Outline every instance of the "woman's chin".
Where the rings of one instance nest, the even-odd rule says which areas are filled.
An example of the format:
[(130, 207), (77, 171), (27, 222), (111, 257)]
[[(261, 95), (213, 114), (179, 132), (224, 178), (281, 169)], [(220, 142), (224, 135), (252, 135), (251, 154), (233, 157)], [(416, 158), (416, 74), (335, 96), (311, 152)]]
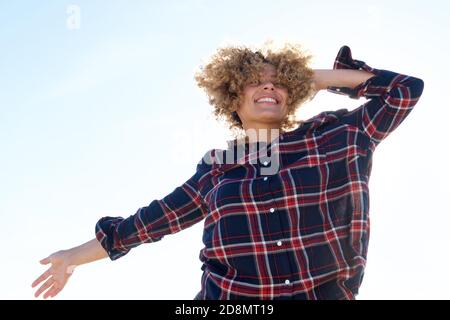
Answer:
[(281, 123), (283, 118), (278, 116), (272, 116), (265, 114), (267, 115), (261, 115), (257, 117), (258, 122), (268, 124), (268, 125), (270, 124), (271, 126), (276, 123), (278, 124)]
[(283, 116), (278, 110), (265, 110), (258, 112), (258, 113), (257, 117), (260, 119), (269, 120), (280, 120), (284, 117)]

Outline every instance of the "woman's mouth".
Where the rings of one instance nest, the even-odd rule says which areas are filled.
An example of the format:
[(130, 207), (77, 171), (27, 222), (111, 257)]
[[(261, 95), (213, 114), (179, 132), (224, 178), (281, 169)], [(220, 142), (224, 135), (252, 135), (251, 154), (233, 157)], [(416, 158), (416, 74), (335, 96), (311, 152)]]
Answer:
[(262, 104), (277, 105), (278, 103), (278, 101), (276, 99), (268, 97), (262, 97), (264, 98), (260, 98), (256, 100), (255, 99), (255, 103)]

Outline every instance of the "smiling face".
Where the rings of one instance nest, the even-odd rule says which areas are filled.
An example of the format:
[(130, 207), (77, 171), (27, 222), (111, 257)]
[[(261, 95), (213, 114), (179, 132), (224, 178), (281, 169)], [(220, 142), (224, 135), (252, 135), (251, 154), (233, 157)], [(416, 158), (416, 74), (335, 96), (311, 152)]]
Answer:
[(288, 98), (288, 92), (285, 87), (275, 86), (276, 82), (276, 70), (274, 66), (269, 64), (265, 64), (264, 69), (260, 82), (248, 84), (244, 87), (243, 94), (241, 98), (241, 103), (238, 108), (237, 113), (245, 130), (252, 128), (258, 129), (263, 128), (280, 128), (282, 122), (287, 115), (287, 107), (286, 103)]

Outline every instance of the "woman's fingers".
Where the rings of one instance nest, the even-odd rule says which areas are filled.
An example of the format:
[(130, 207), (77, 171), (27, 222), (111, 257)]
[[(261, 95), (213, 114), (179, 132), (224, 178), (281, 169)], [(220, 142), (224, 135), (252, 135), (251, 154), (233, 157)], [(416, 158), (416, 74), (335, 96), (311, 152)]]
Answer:
[(44, 298), (50, 297), (52, 298), (56, 296), (62, 289), (62, 287), (60, 287), (53, 285), (55, 286), (51, 286), (53, 287), (48, 291), (47, 292), (44, 296)]
[[(45, 280), (51, 275), (50, 270), (50, 268), (46, 271), (32, 283), (32, 287), (34, 287), (38, 285), (41, 282)], [(49, 263), (50, 263), (50, 258), (48, 257), (38, 261), (42, 264), (45, 265)]]
[(70, 272), (73, 268), (73, 266), (67, 266), (66, 261), (66, 256), (63, 255), (62, 252), (58, 251), (39, 261), (43, 265), (50, 264), (50, 268), (41, 275), (32, 283), (32, 288), (37, 287), (40, 285), (39, 289), (35, 292), (35, 297), (39, 297), (43, 293), (44, 299), (55, 296), (62, 290), (71, 274)]
[(54, 283), (53, 284), (51, 287), (43, 296), (44, 299), (48, 299), (46, 298), (53, 296), (57, 289), (57, 285), (58, 284)]
[(53, 278), (51, 278), (47, 280), (38, 290), (35, 294), (35, 297), (38, 297), (41, 293), (47, 289), (52, 285), (55, 283)]
[(38, 285), (40, 283), (48, 278), (51, 274), (50, 269), (49, 269), (46, 271), (32, 283), (32, 287), (34, 287)]

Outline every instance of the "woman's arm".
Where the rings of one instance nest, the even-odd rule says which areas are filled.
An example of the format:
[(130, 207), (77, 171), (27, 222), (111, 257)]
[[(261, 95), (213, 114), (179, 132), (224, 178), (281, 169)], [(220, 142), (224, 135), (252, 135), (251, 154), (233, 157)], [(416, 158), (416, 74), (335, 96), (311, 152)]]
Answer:
[(347, 46), (342, 46), (338, 53), (333, 66), (333, 70), (314, 70), (313, 83), (316, 87), (316, 91), (325, 89), (329, 92), (348, 96), (353, 99), (365, 98), (369, 100), (353, 110), (341, 112), (338, 119), (342, 122), (358, 129), (368, 137), (376, 146), (398, 127), (408, 115), (419, 100), (422, 94), (425, 82), (419, 78), (387, 70), (372, 68), (363, 61), (352, 58), (351, 49)]
[(51, 264), (50, 268), (46, 271), (32, 283), (32, 288), (44, 282), (36, 292), (36, 297), (45, 291), (44, 298), (53, 297), (63, 289), (72, 273), (74, 267), (108, 257), (112, 260), (118, 259), (127, 253), (132, 248), (144, 243), (159, 241), (166, 235), (178, 232), (189, 227), (203, 219), (209, 212), (200, 191), (199, 180), (205, 177), (212, 166), (208, 159), (209, 150), (199, 163), (195, 174), (172, 192), (160, 200), (153, 200), (148, 206), (139, 208), (137, 212), (127, 218), (119, 217), (102, 217), (95, 226), (96, 238), (81, 245), (67, 250), (61, 250), (40, 261), (41, 265)]
[(99, 260), (108, 257), (107, 253), (98, 240), (95, 238), (81, 245), (68, 250), (67, 250), (71, 260), (71, 264), (77, 266)]
[[(136, 213), (126, 218), (122, 217), (113, 217), (107, 216), (100, 219), (95, 226), (96, 238), (106, 251), (111, 260), (115, 260), (127, 254), (132, 248), (145, 243), (152, 243), (160, 240), (166, 235), (174, 234), (191, 226), (204, 219), (208, 213), (208, 208), (204, 198), (200, 191), (202, 183), (199, 180), (208, 181), (208, 177), (212, 167), (209, 158), (212, 150), (208, 150), (197, 164), (195, 174), (163, 198), (151, 201), (149, 205), (138, 209)], [(148, 183), (157, 183), (157, 181), (151, 181)]]
[(339, 70), (318, 69), (314, 69), (313, 80), (313, 85), (316, 91), (326, 89), (330, 86), (337, 87), (346, 87), (353, 88), (369, 79), (375, 75), (366, 71), (360, 70), (338, 69)]
[(108, 257), (108, 255), (97, 239), (93, 239), (79, 246), (66, 250), (58, 251), (43, 259), (39, 262), (44, 265), (51, 264), (50, 268), (46, 271), (32, 283), (32, 287), (35, 287), (41, 283), (44, 282), (36, 292), (34, 297), (37, 297), (46, 290), (48, 291), (44, 294), (44, 298), (53, 297), (59, 293), (63, 288), (72, 274), (75, 267), (84, 264)]

